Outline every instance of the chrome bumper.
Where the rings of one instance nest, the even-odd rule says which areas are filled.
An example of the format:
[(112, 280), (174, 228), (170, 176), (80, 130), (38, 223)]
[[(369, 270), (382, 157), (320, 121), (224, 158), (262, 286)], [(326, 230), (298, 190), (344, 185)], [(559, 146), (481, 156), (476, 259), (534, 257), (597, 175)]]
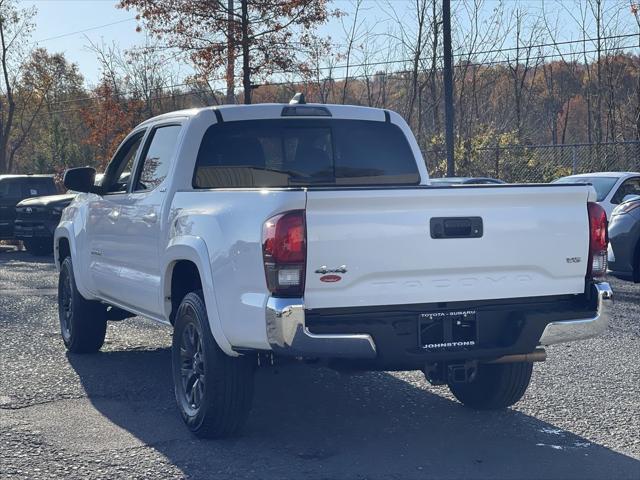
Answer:
[(549, 323), (545, 328), (539, 342), (543, 346), (572, 341), (590, 338), (600, 334), (608, 327), (610, 313), (613, 303), (613, 292), (609, 284), (605, 282), (593, 284), (597, 294), (597, 310), (595, 315), (589, 318), (564, 321), (560, 321)]
[(376, 348), (371, 336), (366, 334), (315, 334), (310, 332), (305, 325), (304, 299), (278, 298), (270, 298), (267, 304), (266, 313), (266, 319), (267, 337), (273, 351), (284, 355), (305, 357), (350, 358), (368, 359), (376, 357)]

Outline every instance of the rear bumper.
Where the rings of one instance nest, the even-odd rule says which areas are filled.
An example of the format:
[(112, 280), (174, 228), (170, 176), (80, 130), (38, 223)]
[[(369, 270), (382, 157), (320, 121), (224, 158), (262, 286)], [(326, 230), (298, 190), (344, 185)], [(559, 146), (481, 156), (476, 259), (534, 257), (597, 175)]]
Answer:
[[(315, 358), (346, 359), (367, 361), (372, 367), (405, 369), (418, 368), (429, 362), (496, 358), (506, 355), (530, 353), (538, 346), (583, 339), (597, 335), (606, 329), (613, 296), (610, 286), (605, 282), (593, 284), (591, 294), (580, 299), (546, 300), (536, 303), (481, 302), (478, 312), (480, 321), (486, 324), (485, 344), (481, 341), (478, 347), (450, 351), (426, 352), (418, 347), (417, 312), (432, 306), (407, 306), (384, 310), (357, 309), (319, 312), (305, 309), (303, 299), (269, 298), (266, 310), (267, 336), (273, 352), (282, 355)], [(448, 308), (460, 308), (457, 304)]]
[(267, 336), (272, 349), (275, 353), (292, 356), (363, 359), (371, 359), (376, 357), (376, 346), (371, 336), (367, 334), (315, 334), (309, 331), (305, 323), (305, 313), (303, 299), (285, 299), (271, 297), (268, 302), (266, 312)]
[(593, 285), (597, 293), (597, 309), (594, 315), (588, 318), (564, 321), (551, 322), (545, 328), (539, 342), (542, 345), (548, 345), (590, 338), (601, 334), (607, 327), (609, 322), (610, 312), (613, 305), (613, 292), (609, 284), (605, 282), (601, 282)]

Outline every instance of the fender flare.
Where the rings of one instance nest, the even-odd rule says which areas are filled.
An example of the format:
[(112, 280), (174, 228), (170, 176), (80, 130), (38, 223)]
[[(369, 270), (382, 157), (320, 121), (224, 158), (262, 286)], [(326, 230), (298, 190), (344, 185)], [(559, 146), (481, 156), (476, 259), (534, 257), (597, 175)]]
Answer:
[(216, 300), (212, 274), (209, 262), (210, 257), (206, 244), (200, 237), (183, 235), (174, 237), (170, 240), (162, 258), (161, 294), (165, 310), (165, 318), (169, 319), (171, 306), (166, 300), (170, 295), (171, 287), (171, 276), (173, 267), (178, 261), (185, 260), (190, 261), (195, 264), (200, 275), (208, 317), (211, 332), (219, 347), (229, 356), (238, 356), (232, 347), (223, 331)]
[[(66, 239), (69, 245), (70, 253), (72, 261), (74, 277), (81, 280), (83, 276), (80, 271), (79, 258), (77, 253), (76, 238), (72, 222), (66, 221), (62, 221), (57, 227), (54, 233), (54, 262), (58, 271), (60, 271), (61, 265), (59, 246), (60, 239)], [(79, 281), (76, 286), (80, 294), (86, 299), (90, 300), (95, 299), (94, 295), (86, 289), (86, 285), (84, 281)]]

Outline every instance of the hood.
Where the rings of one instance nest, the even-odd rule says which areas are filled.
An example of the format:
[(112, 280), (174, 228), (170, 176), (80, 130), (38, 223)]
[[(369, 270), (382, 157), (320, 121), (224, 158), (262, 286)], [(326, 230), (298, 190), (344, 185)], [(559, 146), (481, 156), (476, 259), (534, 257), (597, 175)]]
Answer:
[(36, 197), (30, 198), (23, 200), (17, 204), (17, 207), (22, 207), (26, 206), (39, 207), (45, 206), (46, 207), (61, 206), (65, 207), (71, 203), (71, 201), (77, 196), (74, 194), (63, 194), (59, 195), (55, 195)]

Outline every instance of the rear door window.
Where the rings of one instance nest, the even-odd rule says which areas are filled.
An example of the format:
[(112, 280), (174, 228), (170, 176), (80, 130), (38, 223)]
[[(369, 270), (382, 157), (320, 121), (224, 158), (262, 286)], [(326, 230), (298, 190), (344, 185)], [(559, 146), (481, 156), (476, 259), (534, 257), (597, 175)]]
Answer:
[(383, 122), (347, 120), (285, 119), (230, 122), (211, 126), (204, 135), (198, 154), (193, 182), (194, 188), (249, 188), (256, 187), (382, 185), (416, 185), (420, 180), (418, 169), (410, 147), (402, 131), (395, 125)]
[(162, 183), (167, 176), (171, 161), (175, 153), (179, 133), (181, 129), (180, 125), (170, 125), (156, 128), (151, 134), (151, 138), (147, 141), (147, 145), (139, 172), (134, 191), (138, 191), (153, 190)]

